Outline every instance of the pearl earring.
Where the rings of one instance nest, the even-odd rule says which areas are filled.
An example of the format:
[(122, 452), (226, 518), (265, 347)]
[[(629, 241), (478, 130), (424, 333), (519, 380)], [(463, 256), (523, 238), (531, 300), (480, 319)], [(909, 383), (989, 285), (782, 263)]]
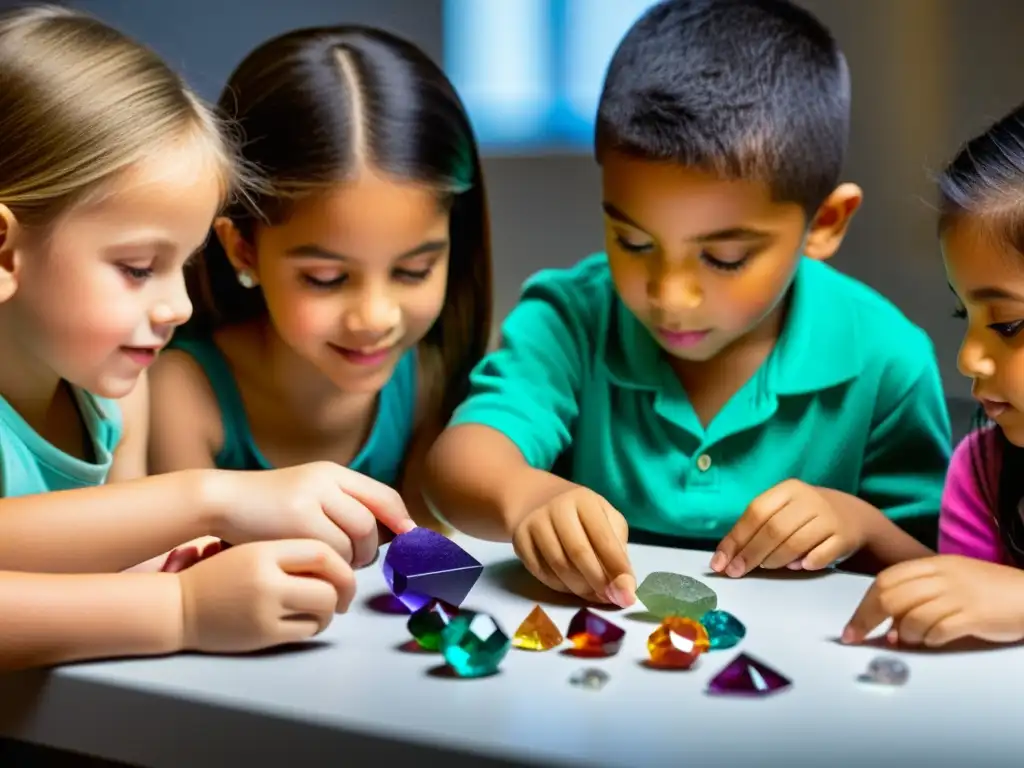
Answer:
[(256, 281), (255, 277), (249, 269), (243, 269), (238, 273), (237, 278), (240, 285), (247, 289), (253, 289), (256, 285)]

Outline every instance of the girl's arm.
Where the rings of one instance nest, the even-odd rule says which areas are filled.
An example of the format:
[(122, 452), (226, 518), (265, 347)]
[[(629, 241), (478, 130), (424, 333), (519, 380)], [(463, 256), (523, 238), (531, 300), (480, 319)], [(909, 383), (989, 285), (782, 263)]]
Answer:
[[(131, 393), (119, 401), (124, 426), (122, 437), (114, 453), (113, 465), (108, 476), (108, 483), (120, 482), (142, 478), (148, 476), (148, 458), (150, 431), (149, 427), (151, 407), (149, 381), (148, 376), (144, 373)], [(159, 572), (166, 562), (170, 552), (166, 552), (132, 567), (128, 571), (139, 573)], [(180, 546), (195, 546), (200, 550), (209, 543), (216, 541), (213, 537), (205, 536)]]
[(191, 469), (210, 469), (215, 467), (215, 458), (224, 441), (220, 410), (214, 393), (205, 374), (191, 356), (179, 350), (169, 350), (162, 353), (150, 371), (149, 428), (148, 454), (150, 471), (155, 474)]
[(231, 491), (224, 476), (206, 471), (190, 471), (127, 481), (104, 486), (0, 499), (0, 570), (53, 573), (93, 573), (119, 571), (216, 530)]
[(72, 661), (123, 656), (162, 655), (179, 651), (183, 644), (182, 599), (179, 580), (174, 574), (150, 574), (64, 575), (0, 572), (0, 671), (52, 665)]
[(114, 453), (113, 462), (106, 482), (111, 483), (142, 478), (148, 476), (147, 456), (149, 433), (149, 410), (150, 406), (148, 378), (144, 371), (134, 389), (125, 397), (118, 401), (122, 416), (123, 430), (121, 439)]

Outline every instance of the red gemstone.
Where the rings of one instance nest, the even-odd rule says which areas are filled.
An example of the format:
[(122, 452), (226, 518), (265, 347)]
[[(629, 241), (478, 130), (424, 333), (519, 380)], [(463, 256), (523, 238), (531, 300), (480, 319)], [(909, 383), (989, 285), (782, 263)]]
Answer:
[(617, 653), (623, 642), (625, 631), (621, 628), (584, 607), (575, 614), (570, 623), (567, 634), (568, 640), (573, 643), (575, 655), (583, 656), (609, 656)]

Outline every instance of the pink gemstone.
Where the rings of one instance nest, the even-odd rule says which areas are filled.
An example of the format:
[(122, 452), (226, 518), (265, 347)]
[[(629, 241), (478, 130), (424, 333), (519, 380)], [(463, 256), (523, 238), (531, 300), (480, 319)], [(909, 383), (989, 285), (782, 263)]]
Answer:
[(783, 690), (791, 686), (791, 681), (780, 673), (763, 663), (744, 653), (740, 653), (721, 671), (710, 681), (707, 692), (711, 694), (728, 695), (762, 696)]

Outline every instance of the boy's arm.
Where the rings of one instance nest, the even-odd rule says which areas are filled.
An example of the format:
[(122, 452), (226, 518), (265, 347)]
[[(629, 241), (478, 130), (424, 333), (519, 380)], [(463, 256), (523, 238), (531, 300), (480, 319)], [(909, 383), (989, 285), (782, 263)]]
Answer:
[(166, 654), (180, 651), (183, 644), (182, 601), (178, 577), (172, 574), (129, 575), (125, 574), (86, 575), (64, 575), (0, 572), (0, 615), (4, 616), (0, 630), (0, 672), (44, 666), (89, 659)]
[(906, 349), (903, 356), (893, 363), (880, 383), (874, 423), (866, 446), (858, 497), (883, 514), (871, 516), (865, 555), (883, 565), (932, 554), (944, 483), (951, 455), (951, 427), (940, 376), (930, 341)]
[(503, 324), (501, 346), (483, 360), (472, 374), (470, 393), (428, 455), (424, 484), (426, 497), (438, 516), (456, 528), (478, 538), (509, 541), (519, 519), (557, 494), (576, 486), (547, 471), (571, 442), (571, 429), (578, 414), (580, 389), (589, 364), (591, 340), (581, 296), (559, 286), (529, 281), (519, 303)]

